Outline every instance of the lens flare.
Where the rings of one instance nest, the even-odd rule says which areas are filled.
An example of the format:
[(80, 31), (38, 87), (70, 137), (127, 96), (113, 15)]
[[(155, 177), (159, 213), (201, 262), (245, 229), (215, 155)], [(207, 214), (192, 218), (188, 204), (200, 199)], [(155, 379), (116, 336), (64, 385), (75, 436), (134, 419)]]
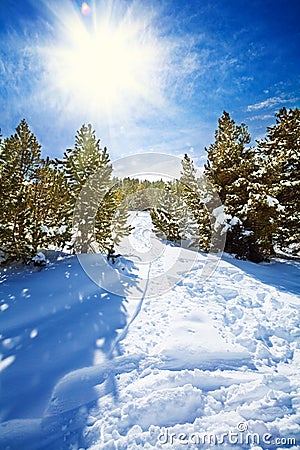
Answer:
[(86, 16), (91, 14), (91, 9), (89, 5), (85, 2), (83, 2), (81, 8), (81, 13)]

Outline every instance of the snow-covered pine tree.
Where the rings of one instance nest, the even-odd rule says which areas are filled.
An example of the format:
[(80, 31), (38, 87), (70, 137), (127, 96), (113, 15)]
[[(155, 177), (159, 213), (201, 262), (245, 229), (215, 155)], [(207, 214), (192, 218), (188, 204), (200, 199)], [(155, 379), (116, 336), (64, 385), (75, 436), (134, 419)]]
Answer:
[(250, 137), (246, 124), (237, 125), (226, 110), (218, 122), (218, 128), (215, 133), (215, 142), (206, 150), (208, 154), (208, 160), (205, 166), (205, 174), (217, 191), (224, 206), (226, 220), (227, 236), (225, 250), (241, 258), (246, 258), (256, 262), (269, 259), (272, 252), (272, 218), (275, 208), (267, 203), (268, 196), (266, 187), (258, 176), (258, 171), (262, 162), (258, 155), (257, 150), (245, 146), (250, 143)]
[(37, 171), (40, 163), (41, 147), (33, 133), (30, 130), (24, 118), (17, 127), (15, 134), (3, 141), (1, 153), (1, 199), (2, 219), (0, 231), (0, 243), (1, 249), (5, 252), (9, 259), (26, 259), (34, 255), (34, 249), (32, 239), (32, 234), (33, 230), (37, 225), (31, 209), (31, 186), (36, 179)]
[(127, 236), (133, 230), (132, 226), (128, 225), (128, 220), (129, 216), (128, 211), (128, 204), (120, 188), (116, 186), (114, 192), (114, 196), (116, 207), (116, 211), (112, 218), (111, 224), (112, 238), (112, 244), (114, 249), (117, 245), (118, 246), (123, 237)]
[(37, 169), (36, 176), (31, 185), (30, 205), (33, 218), (32, 237), (32, 244), (35, 255), (40, 248), (47, 248), (51, 245), (61, 249), (71, 237), (67, 219), (65, 215), (65, 205), (69, 198), (68, 187), (63, 172), (59, 170), (58, 166), (48, 158), (40, 160), (40, 165)]
[[(77, 253), (86, 253), (94, 250), (92, 246), (95, 236), (101, 251), (111, 252), (114, 244), (113, 229), (114, 218), (118, 209), (118, 205), (116, 189), (113, 189), (114, 182), (112, 179), (112, 167), (106, 146), (102, 149), (100, 146), (100, 140), (96, 138), (95, 132), (89, 123), (86, 127), (85, 123), (76, 134), (74, 149), (68, 149), (65, 153), (62, 162), (69, 188), (70, 196), (68, 204), (68, 215), (70, 220), (72, 220), (74, 211), (76, 227), (75, 234), (74, 248)], [(124, 234), (129, 232), (126, 227), (122, 228), (120, 220), (120, 225), (118, 233), (121, 233), (121, 227)], [(127, 218), (125, 212), (122, 224)]]
[(165, 187), (161, 191), (161, 195), (158, 201), (158, 208), (152, 208), (150, 213), (152, 221), (154, 225), (154, 230), (158, 236), (169, 241), (178, 242), (182, 239), (185, 239), (185, 235), (187, 234), (187, 207), (184, 203), (178, 181), (164, 183)]
[(258, 142), (258, 146), (264, 158), (266, 168), (268, 172), (268, 176), (265, 180), (269, 187), (269, 203), (277, 207), (275, 241), (280, 248), (296, 253), (300, 251), (300, 230), (299, 226), (300, 220), (300, 112), (299, 108), (291, 109), (282, 108), (276, 115), (276, 125), (267, 128), (267, 135), (265, 139)]
[(193, 162), (189, 156), (185, 153), (182, 163), (182, 167), (180, 181), (179, 179), (183, 198), (191, 213), (189, 224), (187, 222), (187, 228), (190, 223), (190, 229), (194, 231), (191, 236), (192, 245), (196, 246), (201, 250), (206, 252), (210, 250), (211, 234), (211, 228), (210, 217), (206, 205), (207, 200), (209, 195), (207, 183), (202, 179), (196, 177), (196, 170)]
[(240, 170), (237, 170), (242, 162), (245, 158), (245, 145), (250, 143), (250, 137), (246, 124), (236, 125), (234, 121), (230, 116), (228, 112), (224, 111), (222, 116), (218, 121), (218, 128), (215, 132), (215, 142), (206, 149), (208, 159), (205, 165), (205, 174), (216, 187), (222, 203), (224, 204), (228, 196), (228, 191), (233, 183), (240, 179)]
[(278, 202), (271, 196), (268, 181), (270, 174), (268, 166), (265, 159), (257, 147), (252, 147), (247, 149), (246, 156), (244, 163), (244, 181), (248, 181), (247, 188), (247, 201), (243, 207), (235, 214), (242, 222), (237, 224), (243, 230), (242, 235), (243, 255), (241, 256), (256, 262), (264, 261), (269, 261), (270, 257), (274, 255), (273, 240), (274, 233), (276, 229), (276, 220), (278, 213)]
[(126, 177), (120, 180), (119, 179), (118, 185), (121, 191), (122, 195), (123, 198), (127, 200), (128, 209), (133, 210), (137, 209), (135, 194), (139, 188), (140, 183), (140, 179), (134, 178)]
[(128, 225), (128, 206), (126, 199), (118, 185), (118, 181), (115, 180), (113, 186), (105, 195), (96, 215), (95, 222), (95, 231), (96, 237), (100, 250), (109, 254), (113, 254), (121, 239), (129, 234), (133, 228)]
[(0, 246), (8, 259), (20, 259), (27, 260), (34, 256), (42, 248), (46, 248), (50, 245), (63, 245), (67, 237), (65, 231), (64, 223), (63, 206), (66, 196), (66, 186), (63, 175), (53, 165), (49, 159), (43, 160), (41, 156), (41, 147), (35, 136), (30, 130), (24, 118), (16, 129), (16, 133), (3, 142), (0, 158), (2, 188), (1, 192), (2, 218), (0, 229)]
[[(206, 149), (208, 158), (205, 168), (205, 175), (215, 188), (225, 209), (226, 216), (230, 220), (238, 215), (238, 210), (242, 208), (247, 201), (247, 190), (246, 181), (244, 175), (245, 147), (250, 141), (250, 136), (245, 125), (238, 126), (230, 116), (228, 112), (224, 111), (222, 116), (218, 121), (218, 128), (215, 132), (215, 142)], [(225, 250), (243, 257), (245, 251), (243, 244), (241, 222), (239, 217), (234, 221), (234, 225), (227, 224), (228, 230)]]
[[(77, 132), (75, 138), (75, 144), (73, 149), (67, 149), (61, 162), (63, 167), (69, 190), (69, 198), (66, 207), (66, 212), (69, 222), (69, 228), (72, 224), (74, 211), (76, 212), (76, 224), (74, 248), (77, 253), (86, 253), (90, 251), (90, 246), (93, 239), (93, 229), (95, 213), (109, 186), (110, 188), (112, 168), (110, 162), (108, 153), (106, 148), (102, 149), (100, 146), (100, 140), (96, 136), (91, 124), (83, 125)], [(84, 185), (97, 173), (97, 179), (94, 184), (89, 189), (83, 190)], [(80, 205), (75, 209), (76, 202)], [(109, 224), (105, 224), (106, 228), (109, 229)]]

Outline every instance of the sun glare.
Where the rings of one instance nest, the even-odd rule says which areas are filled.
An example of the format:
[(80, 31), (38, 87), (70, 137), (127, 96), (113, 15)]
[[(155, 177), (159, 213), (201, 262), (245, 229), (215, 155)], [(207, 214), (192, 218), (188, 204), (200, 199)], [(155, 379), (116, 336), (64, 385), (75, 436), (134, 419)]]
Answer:
[(140, 102), (149, 102), (153, 104), (161, 103), (160, 86), (160, 76), (163, 53), (159, 46), (149, 23), (143, 16), (136, 17), (129, 8), (122, 14), (113, 15), (111, 7), (104, 11), (97, 11), (95, 3), (93, 9), (83, 2), (80, 14), (74, 12), (65, 17), (62, 24), (63, 34), (61, 41), (48, 55), (48, 62), (54, 85), (79, 107), (85, 107), (96, 112), (121, 113), (137, 107)]
[(81, 11), (83, 15), (89, 15), (91, 13), (91, 9), (87, 3), (85, 2), (83, 2), (81, 7)]

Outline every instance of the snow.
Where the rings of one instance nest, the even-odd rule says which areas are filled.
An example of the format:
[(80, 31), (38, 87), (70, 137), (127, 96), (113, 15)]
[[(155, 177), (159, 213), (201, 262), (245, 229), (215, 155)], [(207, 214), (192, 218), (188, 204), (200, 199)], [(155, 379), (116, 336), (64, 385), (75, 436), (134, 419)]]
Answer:
[(280, 210), (280, 206), (278, 200), (275, 198), (271, 196), (267, 195), (266, 196), (266, 202), (269, 207), (277, 207), (278, 210)]
[(51, 232), (47, 226), (42, 224), (41, 226), (41, 230), (45, 233), (49, 235), (51, 234)]
[[(194, 261), (189, 271), (175, 281), (172, 288), (148, 297), (144, 283), (139, 298), (128, 295), (130, 284), (134, 285), (140, 272), (142, 279), (159, 277), (164, 266), (181, 258), (177, 247), (156, 241), (151, 229), (148, 213), (138, 213), (134, 218), (135, 229), (129, 239), (122, 243), (124, 254), (111, 269), (117, 274), (125, 272), (127, 284), (114, 289), (119, 295), (111, 293), (95, 284), (88, 276), (76, 256), (47, 254), (48, 265), (44, 268), (3, 270), (0, 281), (1, 378), (0, 423), (0, 449), (15, 449), (179, 449), (186, 448), (263, 449), (300, 448), (300, 330), (299, 261), (275, 259), (269, 264), (257, 264), (237, 260), (225, 253), (210, 278), (203, 280), (203, 271), (208, 257), (185, 249), (184, 255)], [(153, 249), (165, 250), (158, 258), (148, 261), (155, 253)]]
[(227, 233), (226, 232), (231, 229), (235, 226), (239, 224), (242, 224), (241, 220), (238, 217), (234, 216), (232, 217), (230, 214), (226, 214), (224, 210), (224, 205), (222, 205), (212, 210), (212, 215), (216, 218), (214, 226), (214, 230), (217, 231), (222, 225), (221, 234)]
[(220, 228), (219, 227), (223, 225), (222, 232), (222, 234), (227, 232), (227, 231), (230, 227), (230, 225), (226, 222), (230, 219), (232, 219), (232, 217), (228, 214), (225, 213), (223, 204), (220, 206), (216, 208), (212, 211), (212, 215), (216, 218), (214, 226), (214, 230), (216, 231)]
[(251, 236), (249, 235), (253, 234), (253, 231), (249, 230), (246, 230), (242, 232), (242, 235), (247, 236)]
[(229, 224), (231, 227), (235, 226), (239, 224), (242, 224), (241, 220), (237, 217), (235, 216), (230, 220)]
[(37, 255), (32, 258), (32, 260), (35, 264), (39, 265), (37, 264), (45, 264), (46, 262), (46, 257), (43, 252), (38, 252)]

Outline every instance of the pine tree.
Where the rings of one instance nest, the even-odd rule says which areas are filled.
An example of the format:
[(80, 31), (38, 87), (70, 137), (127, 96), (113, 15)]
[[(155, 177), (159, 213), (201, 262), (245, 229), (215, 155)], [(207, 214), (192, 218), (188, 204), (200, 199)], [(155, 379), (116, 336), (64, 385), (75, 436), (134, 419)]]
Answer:
[(196, 178), (196, 170), (193, 162), (187, 154), (185, 154), (182, 163), (182, 168), (180, 182), (183, 198), (191, 212), (190, 226), (192, 227), (193, 232), (191, 236), (192, 245), (197, 246), (200, 250), (209, 251), (211, 239), (211, 227), (210, 218), (207, 207), (209, 191), (208, 184), (204, 179)]
[(24, 118), (17, 127), (14, 135), (4, 140), (1, 153), (1, 173), (2, 193), (1, 197), (2, 215), (2, 220), (0, 232), (0, 243), (1, 247), (11, 259), (25, 259), (34, 255), (35, 250), (32, 240), (32, 229), (36, 226), (33, 222), (31, 207), (31, 185), (35, 182), (38, 168), (40, 163), (41, 147), (33, 133), (30, 130)]
[[(238, 126), (230, 116), (228, 112), (224, 111), (222, 116), (218, 121), (218, 128), (215, 133), (215, 141), (207, 150), (208, 161), (205, 167), (205, 175), (215, 188), (225, 209), (225, 213), (229, 220), (237, 216), (239, 207), (243, 207), (247, 200), (247, 193), (244, 175), (244, 163), (245, 145), (250, 142), (250, 137), (247, 129), (244, 124)], [(243, 253), (242, 244), (242, 230), (238, 219), (227, 234), (227, 238), (225, 250), (231, 253)]]
[(180, 190), (179, 182), (167, 182), (163, 190), (161, 190), (161, 195), (158, 201), (159, 205), (157, 208), (152, 208), (150, 212), (152, 221), (154, 225), (154, 229), (159, 237), (174, 242), (178, 242), (185, 238), (187, 233), (187, 228), (186, 226), (188, 222), (187, 217), (187, 207), (184, 203)]
[(129, 177), (126, 177), (121, 180), (119, 180), (118, 185), (122, 193), (122, 197), (127, 200), (127, 206), (129, 210), (134, 210), (138, 209), (137, 207), (136, 196), (136, 192), (138, 191), (140, 183), (140, 180), (136, 178), (133, 179)]
[(277, 206), (268, 202), (268, 189), (259, 176), (262, 162), (257, 149), (245, 146), (250, 143), (250, 135), (245, 124), (237, 125), (225, 110), (218, 122), (218, 129), (215, 133), (215, 142), (207, 149), (208, 161), (205, 167), (205, 174), (216, 189), (224, 206), (226, 220), (227, 236), (225, 250), (241, 258), (246, 258), (256, 262), (269, 259), (273, 251), (272, 240), (274, 216)]
[[(118, 201), (117, 190), (113, 187), (116, 182), (112, 178), (112, 167), (106, 147), (103, 150), (100, 146), (100, 140), (96, 138), (95, 132), (90, 125), (83, 125), (76, 135), (74, 149), (70, 149), (65, 152), (62, 163), (69, 188), (70, 196), (68, 204), (68, 212), (69, 220), (74, 219), (75, 231), (75, 236), (74, 247), (76, 252), (81, 253), (85, 253), (95, 250), (94, 245), (95, 237), (100, 250), (102, 251), (111, 252), (117, 239), (113, 236), (114, 224), (114, 218), (117, 212), (119, 204)], [(125, 212), (117, 233), (119, 237), (123, 233), (129, 233), (130, 229), (123, 225), (127, 218), (127, 214)]]
[(300, 251), (300, 231), (299, 227), (300, 217), (300, 110), (297, 108), (288, 110), (283, 107), (276, 115), (276, 125), (268, 127), (266, 139), (258, 141), (258, 146), (263, 156), (266, 168), (268, 172), (268, 176), (265, 180), (269, 187), (270, 197), (269, 202), (277, 203), (277, 210), (275, 240), (277, 244), (280, 248), (293, 250), (295, 253)]
[(222, 116), (218, 121), (218, 128), (215, 133), (215, 142), (206, 149), (208, 160), (205, 166), (205, 174), (216, 187), (222, 203), (224, 204), (227, 198), (229, 189), (236, 181), (240, 179), (238, 168), (246, 155), (245, 145), (250, 143), (250, 137), (246, 124), (236, 125), (234, 121), (230, 116), (228, 112), (224, 111)]
[[(69, 190), (69, 199), (67, 205), (67, 214), (70, 228), (74, 218), (75, 233), (74, 250), (79, 253), (86, 253), (90, 251), (94, 236), (94, 219), (98, 208), (107, 190), (110, 186), (112, 169), (106, 147), (101, 149), (100, 144), (100, 140), (96, 138), (95, 132), (92, 128), (91, 124), (84, 125), (76, 132), (74, 149), (67, 149), (61, 162), (63, 167)], [(96, 173), (98, 178), (93, 177)], [(82, 188), (86, 185), (86, 189)]]
[(273, 239), (276, 228), (276, 222), (278, 214), (278, 201), (272, 197), (268, 183), (270, 172), (265, 159), (261, 154), (257, 147), (250, 147), (247, 151), (244, 163), (244, 177), (247, 195), (246, 202), (243, 207), (239, 209), (236, 215), (239, 219), (237, 226), (241, 232), (241, 236), (239, 240), (241, 244), (241, 251), (238, 256), (245, 257), (255, 262), (265, 261), (269, 261), (270, 257), (274, 255)]
[(66, 187), (63, 176), (48, 158), (46, 161), (41, 158), (41, 147), (35, 136), (30, 130), (24, 118), (16, 129), (16, 133), (9, 138), (5, 139), (1, 148), (0, 159), (1, 163), (0, 167), (2, 188), (0, 196), (2, 207), (2, 218), (0, 230), (0, 247), (8, 259), (20, 259), (27, 260), (36, 255), (37, 251), (50, 245), (63, 245), (68, 236), (65, 232), (63, 207), (66, 196)]
[(68, 187), (64, 175), (55, 163), (48, 158), (41, 160), (36, 173), (36, 178), (30, 186), (31, 193), (30, 198), (31, 200), (30, 205), (33, 221), (31, 236), (34, 253), (36, 253), (40, 247), (49, 248), (49, 246), (53, 246), (57, 248), (62, 248), (71, 237), (70, 231), (65, 211), (65, 206), (69, 198)]
[(115, 183), (111, 189), (106, 193), (97, 212), (95, 223), (95, 233), (97, 242), (101, 251), (109, 254), (109, 255), (113, 254), (116, 248), (119, 244), (122, 238), (126, 236), (134, 229), (127, 223), (129, 215), (128, 212), (128, 205), (117, 183)]

